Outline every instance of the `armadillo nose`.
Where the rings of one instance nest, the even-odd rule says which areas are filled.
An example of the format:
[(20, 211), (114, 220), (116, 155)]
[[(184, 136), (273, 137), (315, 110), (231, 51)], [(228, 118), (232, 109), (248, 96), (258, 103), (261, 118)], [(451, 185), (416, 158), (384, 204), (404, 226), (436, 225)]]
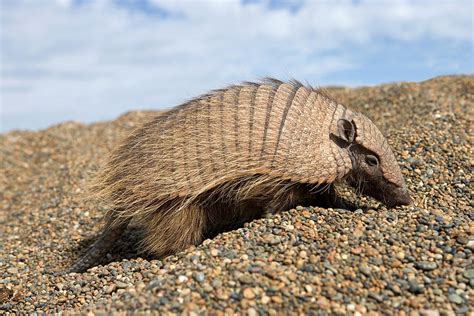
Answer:
[(406, 195), (402, 200), (401, 198), (400, 204), (403, 205), (408, 205), (412, 204), (413, 200), (411, 198), (407, 193)]
[(393, 189), (392, 194), (390, 194), (387, 199), (387, 196), (386, 199), (386, 205), (391, 208), (391, 207), (395, 207), (403, 205), (409, 205), (413, 202), (408, 192), (405, 188), (398, 188), (394, 190)]
[(399, 205), (409, 205), (413, 202), (407, 190), (405, 188), (404, 190), (400, 190), (397, 195), (398, 206)]

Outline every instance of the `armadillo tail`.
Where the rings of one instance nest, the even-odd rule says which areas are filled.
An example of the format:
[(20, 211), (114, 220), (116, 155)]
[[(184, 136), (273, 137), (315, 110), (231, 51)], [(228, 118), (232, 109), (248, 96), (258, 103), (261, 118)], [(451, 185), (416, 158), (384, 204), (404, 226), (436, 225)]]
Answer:
[(70, 273), (74, 272), (78, 273), (83, 272), (95, 264), (97, 264), (107, 253), (118, 238), (122, 235), (128, 224), (128, 223), (122, 223), (115, 226), (107, 225), (104, 230), (95, 242), (90, 247), (85, 254), (81, 257), (68, 269), (63, 273)]

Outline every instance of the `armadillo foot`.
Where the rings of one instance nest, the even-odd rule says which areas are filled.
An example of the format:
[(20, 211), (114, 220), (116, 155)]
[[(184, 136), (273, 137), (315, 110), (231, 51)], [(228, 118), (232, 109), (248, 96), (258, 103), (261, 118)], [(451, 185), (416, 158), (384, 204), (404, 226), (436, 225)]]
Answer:
[(113, 245), (118, 238), (122, 235), (128, 224), (129, 223), (126, 223), (111, 227), (109, 226), (105, 228), (98, 238), (86, 252), (83, 256), (78, 259), (71, 267), (62, 273), (70, 273), (74, 272), (78, 273), (86, 271), (86, 270), (99, 262), (107, 253)]

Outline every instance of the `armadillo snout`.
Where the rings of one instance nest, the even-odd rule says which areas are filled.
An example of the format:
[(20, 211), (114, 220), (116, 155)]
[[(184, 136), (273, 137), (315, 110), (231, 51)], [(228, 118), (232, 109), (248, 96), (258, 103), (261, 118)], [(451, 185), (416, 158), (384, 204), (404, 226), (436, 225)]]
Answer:
[(395, 190), (393, 190), (393, 192), (387, 201), (387, 206), (392, 207), (404, 205), (410, 205), (412, 202), (412, 200), (407, 189), (405, 188), (398, 188)]

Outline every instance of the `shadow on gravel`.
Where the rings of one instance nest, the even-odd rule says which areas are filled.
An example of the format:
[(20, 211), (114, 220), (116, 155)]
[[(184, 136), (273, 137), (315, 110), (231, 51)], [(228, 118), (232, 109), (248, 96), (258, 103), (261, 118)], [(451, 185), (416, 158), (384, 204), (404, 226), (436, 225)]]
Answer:
[[(109, 250), (107, 256), (103, 258), (92, 266), (106, 265), (112, 262), (119, 262), (125, 259), (143, 258), (148, 260), (155, 259), (151, 254), (139, 251), (140, 247), (140, 242), (143, 238), (144, 232), (142, 228), (137, 226), (130, 226), (125, 231), (118, 241), (115, 242), (113, 247)], [(82, 240), (74, 247), (68, 249), (66, 254), (68, 258), (71, 258), (70, 264), (73, 264), (77, 260), (83, 256), (100, 235), (100, 230), (97, 235)]]

